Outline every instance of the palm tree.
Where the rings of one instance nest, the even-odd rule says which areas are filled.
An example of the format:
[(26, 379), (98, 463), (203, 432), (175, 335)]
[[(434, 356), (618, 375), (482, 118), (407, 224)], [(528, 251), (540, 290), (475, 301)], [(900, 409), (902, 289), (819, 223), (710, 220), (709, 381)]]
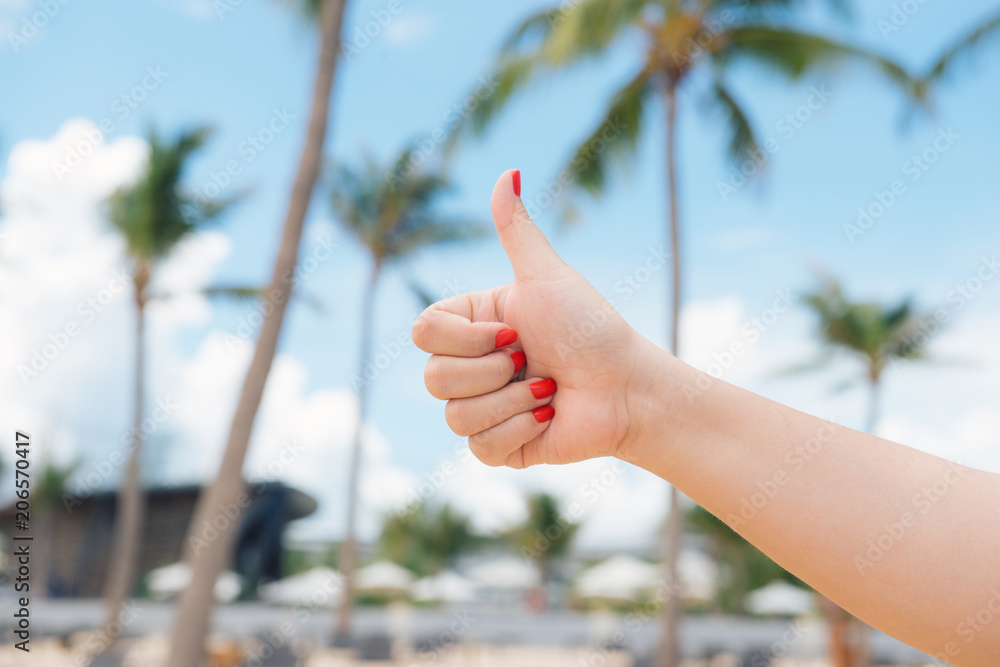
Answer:
[(898, 362), (908, 360), (926, 360), (926, 347), (940, 326), (935, 315), (914, 313), (910, 299), (891, 306), (872, 303), (851, 302), (846, 298), (840, 285), (834, 279), (826, 279), (825, 284), (818, 290), (807, 297), (806, 302), (818, 319), (818, 334), (827, 353), (812, 363), (804, 366), (798, 370), (809, 370), (829, 361), (836, 352), (842, 352), (860, 362), (869, 394), (865, 431), (873, 432), (880, 415), (881, 384), (885, 371)]
[(59, 465), (46, 455), (42, 461), (41, 469), (36, 478), (31, 496), (33, 509), (36, 517), (35, 554), (34, 568), (32, 574), (35, 581), (37, 594), (43, 597), (48, 595), (50, 583), (50, 572), (53, 555), (51, 541), (53, 537), (53, 510), (65, 496), (67, 483), (77, 469), (77, 462), (72, 462), (65, 465)]
[(565, 554), (569, 549), (578, 530), (579, 524), (567, 521), (560, 512), (557, 500), (549, 494), (542, 493), (529, 496), (527, 500), (528, 515), (524, 522), (509, 532), (508, 536), (522, 554), (531, 559), (537, 568), (543, 586), (550, 579), (553, 559)]
[(938, 84), (952, 74), (957, 63), (963, 60), (968, 60), (991, 39), (996, 39), (1000, 33), (1000, 12), (998, 12), (953, 42), (941, 52), (922, 80), (922, 84), (928, 86)]
[(191, 567), (192, 577), (177, 606), (171, 634), (168, 664), (172, 667), (199, 667), (204, 654), (204, 646), (214, 600), (213, 591), (215, 581), (226, 565), (235, 535), (232, 525), (215, 539), (197, 549), (192, 546), (204, 521), (210, 524), (220, 507), (231, 506), (246, 488), (242, 470), (255, 419), (273, 360), (292, 288), (292, 276), (296, 267), (303, 225), (319, 173), (328, 126), (330, 104), (340, 48), (341, 30), (346, 0), (302, 0), (302, 4), (318, 21), (320, 29), (320, 45), (314, 80), (311, 112), (305, 139), (283, 226), (282, 237), (267, 295), (269, 305), (240, 394), (220, 467), (215, 480), (201, 495), (189, 528), (185, 558)]
[(372, 262), (369, 276), (362, 298), (359, 370), (354, 382), (358, 400), (358, 416), (353, 441), (349, 470), (346, 536), (341, 549), (340, 570), (344, 577), (344, 597), (337, 616), (336, 637), (345, 642), (349, 637), (354, 595), (353, 574), (356, 563), (356, 526), (359, 478), (361, 469), (363, 428), (368, 406), (368, 382), (365, 378), (365, 368), (369, 361), (374, 323), (374, 313), (377, 286), (384, 270), (389, 264), (404, 259), (420, 249), (431, 245), (468, 239), (482, 234), (484, 229), (476, 224), (442, 215), (438, 209), (440, 199), (451, 187), (441, 171), (419, 170), (415, 150), (407, 147), (387, 170), (369, 159), (360, 170), (339, 166), (333, 179), (332, 206), (341, 223), (370, 254)]
[(380, 555), (424, 576), (437, 574), (444, 569), (459, 555), (479, 544), (481, 539), (475, 532), (468, 517), (445, 505), (435, 510), (422, 502), (401, 512), (390, 515), (384, 519), (378, 545)]
[(181, 242), (216, 218), (233, 201), (209, 202), (184, 189), (181, 180), (188, 162), (204, 144), (210, 132), (206, 127), (181, 133), (175, 140), (163, 140), (154, 129), (148, 136), (149, 152), (143, 174), (136, 183), (118, 189), (108, 200), (108, 218), (114, 229), (121, 235), (130, 262), (136, 320), (136, 338), (134, 376), (134, 412), (129, 458), (119, 490), (114, 542), (105, 593), (107, 623), (114, 621), (134, 587), (144, 515), (144, 502), (140, 477), (143, 444), (142, 423), (144, 415), (146, 306), (154, 296), (149, 289), (157, 265), (171, 254)]
[(698, 505), (693, 505), (685, 519), (694, 531), (703, 535), (709, 540), (715, 559), (726, 568), (726, 577), (717, 597), (718, 608), (723, 612), (741, 614), (746, 612), (745, 601), (747, 593), (778, 579), (798, 583), (798, 580), (728, 526), (725, 522)]
[[(679, 321), (682, 293), (682, 268), (676, 159), (677, 101), (679, 93), (707, 89), (706, 101), (724, 117), (729, 156), (736, 160), (765, 158), (747, 114), (727, 85), (725, 75), (732, 65), (744, 61), (753, 62), (765, 70), (791, 78), (850, 59), (872, 66), (910, 95), (916, 97), (922, 89), (898, 63), (871, 51), (824, 36), (798, 31), (788, 21), (793, 10), (808, 4), (800, 0), (581, 0), (538, 13), (525, 20), (508, 38), (495, 65), (495, 85), (490, 93), (481, 95), (478, 107), (454, 130), (457, 137), (467, 127), (481, 133), (512, 96), (542, 72), (560, 70), (595, 57), (613, 45), (630, 38), (643, 46), (643, 56), (632, 75), (612, 97), (598, 128), (577, 147), (562, 173), (571, 175), (571, 183), (596, 195), (605, 190), (610, 163), (633, 156), (645, 121), (645, 109), (658, 96), (665, 125), (664, 155), (668, 201), (667, 232), (672, 263), (670, 302), (670, 351), (679, 356)], [(683, 532), (683, 511), (677, 490), (671, 488), (670, 507), (664, 531), (663, 550), (667, 581), (676, 582), (680, 538)], [(679, 663), (678, 625), (682, 602), (679, 596), (668, 597), (657, 665), (671, 667)], [(844, 9), (841, 1), (829, 0), (834, 9)]]
[[(869, 395), (865, 430), (873, 433), (880, 416), (882, 380), (887, 369), (901, 361), (926, 359), (926, 348), (934, 334), (941, 328), (934, 314), (916, 314), (909, 299), (890, 306), (872, 303), (849, 302), (837, 281), (828, 278), (820, 289), (807, 297), (806, 303), (818, 318), (818, 335), (826, 351), (825, 356), (796, 370), (808, 370), (827, 363), (839, 352), (859, 361)], [(867, 627), (830, 601), (823, 598), (823, 610), (831, 629), (831, 658), (835, 667), (854, 667), (867, 665)]]

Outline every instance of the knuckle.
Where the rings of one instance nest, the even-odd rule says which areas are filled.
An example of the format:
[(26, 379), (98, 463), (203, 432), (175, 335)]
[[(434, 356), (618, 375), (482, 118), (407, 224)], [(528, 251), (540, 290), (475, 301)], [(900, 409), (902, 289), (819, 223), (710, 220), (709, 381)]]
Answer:
[(426, 311), (425, 311), (414, 321), (411, 334), (413, 342), (417, 347), (426, 352), (430, 342), (432, 326)]
[(441, 399), (446, 399), (450, 397), (447, 394), (447, 381), (441, 365), (432, 357), (425, 367), (424, 377), (425, 385), (430, 394), (436, 398)]
[(499, 467), (503, 465), (506, 457), (498, 457), (495, 453), (495, 448), (491, 445), (489, 436), (483, 433), (480, 433), (469, 437), (468, 441), (470, 449), (477, 459), (486, 465), (492, 467)]
[(466, 406), (463, 405), (464, 401), (461, 399), (453, 399), (448, 401), (445, 407), (445, 416), (447, 424), (455, 434), (464, 437), (473, 435), (474, 432), (469, 428), (469, 422), (466, 413)]

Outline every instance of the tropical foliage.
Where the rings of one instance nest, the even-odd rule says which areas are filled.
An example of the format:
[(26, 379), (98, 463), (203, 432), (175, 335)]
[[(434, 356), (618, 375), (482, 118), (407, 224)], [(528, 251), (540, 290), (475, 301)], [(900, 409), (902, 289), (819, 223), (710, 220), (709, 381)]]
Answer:
[[(359, 353), (359, 369), (351, 384), (357, 392), (359, 406), (349, 468), (347, 533), (340, 554), (340, 569), (345, 578), (344, 598), (351, 602), (354, 598), (353, 572), (356, 564), (356, 530), (358, 491), (362, 462), (362, 435), (367, 414), (369, 381), (366, 377), (366, 366), (370, 361), (377, 288), (384, 268), (391, 263), (403, 260), (422, 248), (474, 238), (484, 234), (484, 227), (465, 219), (450, 216), (441, 209), (441, 201), (451, 188), (443, 171), (420, 168), (415, 148), (407, 148), (385, 169), (369, 158), (358, 170), (342, 164), (335, 169), (331, 197), (332, 207), (339, 223), (346, 228), (370, 256), (371, 266), (369, 278), (362, 296), (361, 329), (361, 345)], [(352, 604), (342, 604), (338, 612), (337, 633), (341, 638), (350, 635)]]

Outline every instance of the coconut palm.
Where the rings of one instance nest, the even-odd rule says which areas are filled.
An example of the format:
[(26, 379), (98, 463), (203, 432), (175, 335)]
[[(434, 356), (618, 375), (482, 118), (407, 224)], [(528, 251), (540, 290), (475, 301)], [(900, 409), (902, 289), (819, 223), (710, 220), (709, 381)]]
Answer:
[[(728, 135), (728, 155), (735, 160), (763, 160), (766, 154), (757, 145), (756, 135), (743, 106), (727, 85), (726, 75), (735, 63), (751, 62), (770, 72), (794, 79), (806, 73), (851, 60), (868, 65), (900, 87), (907, 96), (917, 96), (922, 87), (895, 61), (863, 48), (791, 27), (790, 14), (808, 3), (792, 0), (580, 0), (532, 15), (513, 32), (502, 49), (495, 68), (495, 84), (488, 93), (480, 91), (478, 107), (453, 132), (457, 138), (469, 127), (475, 133), (483, 130), (514, 94), (542, 73), (565, 69), (597, 56), (615, 44), (630, 40), (641, 45), (642, 57), (625, 83), (612, 95), (598, 128), (577, 147), (562, 174), (570, 174), (572, 184), (598, 195), (606, 187), (611, 164), (634, 155), (646, 121), (646, 108), (659, 99), (665, 130), (664, 158), (668, 199), (667, 232), (672, 261), (669, 343), (671, 352), (678, 356), (683, 264), (681, 251), (676, 159), (677, 105), (678, 95), (700, 93), (723, 119), (722, 127)], [(672, 488), (664, 538), (664, 560), (668, 581), (676, 581), (679, 541), (684, 527), (678, 492)], [(676, 665), (680, 657), (677, 630), (682, 601), (676, 595), (667, 601), (658, 664), (662, 667)], [(843, 10), (843, 2), (830, 0), (835, 9)]]
[(64, 498), (68, 480), (72, 477), (79, 465), (74, 461), (64, 465), (57, 464), (46, 454), (41, 461), (41, 470), (36, 475), (31, 494), (31, 502), (35, 517), (35, 558), (33, 565), (32, 576), (36, 583), (34, 590), (43, 598), (48, 595), (51, 582), (50, 572), (54, 554), (52, 547), (54, 516), (52, 511)]
[(435, 509), (422, 502), (388, 516), (384, 519), (378, 545), (380, 555), (423, 576), (434, 575), (444, 569), (459, 555), (466, 552), (482, 541), (475, 532), (468, 517), (455, 511), (449, 504)]
[(953, 74), (956, 66), (964, 60), (968, 61), (979, 50), (986, 46), (989, 40), (995, 40), (1000, 34), (1000, 12), (991, 16), (945, 48), (927, 71), (922, 83), (929, 86), (938, 84)]
[(206, 127), (184, 132), (172, 140), (163, 139), (154, 129), (148, 135), (149, 152), (142, 175), (136, 183), (119, 188), (108, 200), (108, 220), (122, 238), (130, 264), (136, 320), (136, 341), (134, 367), (134, 412), (129, 455), (119, 492), (114, 542), (105, 593), (107, 623), (113, 622), (134, 587), (144, 513), (144, 501), (141, 487), (140, 472), (143, 445), (142, 424), (144, 415), (146, 306), (156, 296), (150, 292), (150, 285), (157, 266), (185, 240), (219, 215), (232, 201), (210, 202), (184, 189), (181, 183), (186, 166), (197, 151), (203, 146), (210, 132)]
[(544, 493), (530, 495), (527, 500), (528, 515), (524, 521), (508, 533), (509, 538), (524, 556), (530, 558), (537, 568), (543, 585), (550, 579), (553, 559), (565, 554), (569, 549), (580, 525), (569, 521), (560, 512), (558, 501), (551, 495)]
[(900, 361), (927, 360), (926, 347), (941, 327), (933, 314), (915, 313), (910, 299), (888, 306), (880, 304), (852, 302), (846, 298), (839, 283), (832, 279), (826, 279), (825, 284), (818, 290), (807, 297), (806, 302), (818, 319), (818, 335), (826, 351), (825, 355), (798, 370), (808, 370), (827, 363), (838, 351), (860, 362), (869, 395), (865, 430), (872, 433), (877, 424), (880, 414), (882, 380), (886, 371)]
[(191, 582), (180, 597), (171, 634), (168, 664), (174, 667), (198, 667), (201, 663), (214, 600), (213, 590), (216, 579), (226, 566), (236, 531), (231, 527), (206, 544), (196, 542), (198, 532), (205, 522), (211, 523), (219, 507), (231, 506), (246, 488), (242, 470), (255, 419), (274, 357), (292, 289), (292, 279), (297, 262), (303, 226), (320, 168), (328, 126), (331, 97), (340, 49), (341, 30), (346, 0), (301, 0), (300, 5), (318, 22), (320, 35), (319, 52), (315, 71), (310, 116), (298, 167), (290, 195), (282, 230), (282, 238), (267, 293), (268, 306), (253, 355), (242, 386), (220, 467), (214, 482), (202, 493), (190, 525), (185, 557), (191, 568)]
[[(881, 304), (852, 302), (846, 298), (840, 285), (829, 277), (821, 288), (807, 297), (806, 302), (818, 319), (818, 335), (826, 351), (820, 358), (794, 370), (808, 370), (826, 364), (839, 353), (860, 362), (861, 377), (869, 390), (866, 430), (873, 433), (880, 416), (882, 380), (886, 371), (900, 361), (926, 360), (926, 347), (940, 326), (934, 315), (915, 313), (909, 299), (887, 307)], [(835, 667), (853, 667), (868, 665), (867, 646), (868, 628), (830, 601), (823, 599), (823, 612), (831, 627), (831, 658)], [(841, 385), (848, 388), (852, 382)]]
[(377, 286), (386, 268), (427, 246), (463, 240), (482, 235), (485, 231), (480, 225), (445, 215), (439, 209), (441, 199), (451, 187), (441, 171), (418, 169), (418, 157), (413, 148), (406, 148), (387, 169), (368, 159), (360, 169), (339, 165), (333, 178), (332, 207), (339, 221), (371, 256), (371, 267), (362, 300), (359, 370), (352, 382), (358, 397), (358, 416), (354, 435), (349, 469), (346, 536), (341, 550), (340, 569), (344, 577), (344, 597), (337, 616), (336, 636), (344, 641), (349, 637), (354, 589), (353, 577), (356, 561), (356, 523), (364, 421), (367, 413), (369, 381), (366, 377), (366, 367), (370, 362)]
[(708, 539), (713, 556), (725, 569), (725, 579), (718, 593), (718, 609), (726, 613), (746, 613), (745, 600), (748, 592), (779, 579), (797, 583), (801, 583), (789, 573), (737, 533), (723, 521), (698, 505), (694, 505), (688, 512), (686, 519), (688, 524), (694, 531), (703, 535)]

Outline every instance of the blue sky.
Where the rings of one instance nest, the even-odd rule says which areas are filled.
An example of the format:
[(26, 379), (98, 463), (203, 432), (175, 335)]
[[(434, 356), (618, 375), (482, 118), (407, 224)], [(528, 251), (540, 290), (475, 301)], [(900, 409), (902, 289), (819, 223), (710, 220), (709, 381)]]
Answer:
[[(723, 199), (718, 186), (732, 175), (719, 122), (698, 100), (704, 81), (692, 80), (680, 105), (679, 160), (686, 271), (686, 359), (705, 367), (748, 318), (766, 309), (779, 289), (808, 290), (816, 266), (838, 275), (858, 298), (896, 299), (913, 294), (924, 307), (939, 307), (1000, 245), (996, 156), (1000, 141), (995, 122), (1000, 80), (996, 49), (988, 50), (938, 91), (934, 116), (917, 115), (908, 125), (901, 97), (870, 71), (849, 66), (790, 85), (748, 66), (731, 71), (729, 84), (750, 111), (762, 138), (772, 137), (778, 148), (764, 174)], [(14, 178), (8, 158), (16, 147), (53, 140), (70, 119), (112, 122), (103, 145), (126, 147), (151, 124), (169, 133), (194, 124), (211, 123), (217, 131), (189, 174), (189, 184), (203, 190), (230, 160), (242, 167), (224, 193), (248, 190), (251, 196), (218, 227), (227, 238), (206, 254), (204, 283), (261, 283), (267, 279), (307, 118), (316, 39), (314, 29), (280, 2), (241, 3), (220, 18), (208, 1), (60, 4), (47, 24), (15, 49), (11, 39), (42, 4), (0, 0), (0, 91), (0, 181)], [(357, 161), (366, 151), (384, 161), (411, 139), (427, 136), (485, 75), (502, 39), (519, 18), (548, 4), (523, 0), (504, 3), (401, 0), (402, 10), (339, 70), (328, 155), (331, 159)], [(599, 118), (608, 95), (634, 71), (639, 53), (635, 44), (620, 44), (598, 61), (541, 81), (514, 101), (482, 141), (463, 146), (452, 163), (456, 192), (448, 208), (489, 222), (488, 198), (497, 174), (510, 167), (522, 169), (525, 199), (534, 200)], [(989, 284), (950, 321), (941, 356), (959, 361), (942, 370), (902, 370), (887, 388), (885, 434), (983, 467), (1000, 470), (998, 424), (979, 414), (1000, 399), (995, 351), (988, 344), (1000, 301), (998, 286)], [(665, 241), (662, 111), (655, 104), (647, 113), (640, 152), (600, 201), (581, 196), (579, 224), (560, 228), (553, 206), (537, 219), (563, 257), (607, 294)], [(356, 245), (341, 236), (336, 251), (304, 283), (325, 305), (324, 313), (293, 306), (280, 349), (297, 367), (293, 384), (304, 405), (332, 390), (342, 404), (357, 362), (359, 301), (368, 261)], [(422, 388), (423, 353), (406, 346), (374, 384), (371, 418), (385, 478), (412, 485), (456, 453), (439, 404)], [(98, 357), (52, 372), (52, 386), (23, 398), (39, 428), (64, 434), (54, 444), (85, 460), (98, 459), (127, 424), (128, 363), (102, 363)], [(810, 320), (799, 307), (766, 332), (753, 354), (725, 378), (810, 411), (859, 426), (864, 412), (861, 392), (832, 396), (827, 389), (852, 370), (848, 364), (803, 380), (774, 379), (773, 370), (813, 354)], [(893, 33), (879, 30), (898, 2), (857, 2), (852, 22), (838, 22), (817, 9), (802, 24), (850, 38), (921, 70), (953, 38), (996, 10), (992, 2), (925, 3)], [(484, 288), (509, 280), (511, 273), (498, 242), (492, 237), (473, 245), (425, 252), (385, 280), (379, 294), (376, 348), (406, 332), (418, 307), (400, 276), (414, 275), (433, 292)], [(236, 330), (249, 305), (200, 306), (200, 315), (177, 319), (152, 360), (151, 395), (176, 392), (166, 371), (172, 366), (197, 368), (209, 337)], [(616, 304), (639, 330), (660, 343), (665, 339), (666, 274), (662, 270), (632, 298)], [(190, 447), (217, 449), (221, 444), (181, 442), (157, 459), (178, 478), (210, 474), (213, 456), (192, 459)], [(869, 230), (851, 243), (844, 229), (898, 178), (906, 189)], [(336, 227), (321, 187), (309, 218), (304, 257)], [(563, 482), (571, 495), (577, 477), (557, 471), (515, 476), (477, 471), (512, 487)], [(241, 144), (267, 126), (276, 114), (292, 118), (251, 161)], [(345, 31), (350, 41), (387, 2), (353, 1)], [(914, 181), (907, 161), (931, 147), (941, 131), (953, 138), (934, 163)], [(806, 104), (815, 88), (830, 94), (793, 133), (780, 120)], [(226, 398), (206, 418), (222, 432), (232, 413)], [(231, 396), (242, 377), (237, 358), (224, 390)], [(44, 327), (23, 339), (28, 351), (44, 341)], [(341, 522), (332, 515), (316, 534), (335, 535)], [(147, 80), (132, 110), (121, 101)], [(85, 387), (100, 387), (101, 401), (88, 405)], [(169, 432), (166, 442), (189, 440), (179, 425)], [(513, 502), (506, 487), (494, 489), (496, 503)], [(648, 479), (649, 500), (661, 491)], [(118, 343), (131, 345), (125, 328)]]

